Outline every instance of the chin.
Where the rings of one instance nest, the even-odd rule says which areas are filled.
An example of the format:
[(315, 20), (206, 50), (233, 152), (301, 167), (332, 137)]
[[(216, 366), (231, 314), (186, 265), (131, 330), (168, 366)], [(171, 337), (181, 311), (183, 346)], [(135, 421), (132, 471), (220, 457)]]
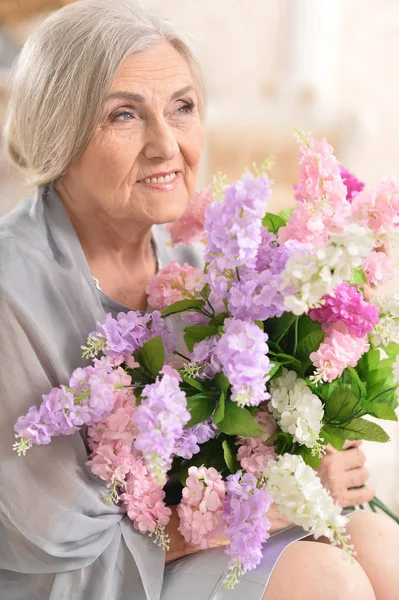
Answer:
[(183, 202), (173, 202), (159, 206), (154, 212), (152, 216), (154, 224), (164, 224), (171, 223), (176, 221), (182, 217), (187, 207), (188, 203), (188, 199)]

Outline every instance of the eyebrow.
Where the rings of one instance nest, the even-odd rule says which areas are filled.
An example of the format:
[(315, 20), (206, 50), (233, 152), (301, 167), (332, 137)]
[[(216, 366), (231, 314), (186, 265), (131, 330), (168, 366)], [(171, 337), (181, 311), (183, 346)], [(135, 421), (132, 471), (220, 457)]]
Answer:
[[(143, 95), (126, 91), (118, 91), (113, 93), (112, 93), (107, 96), (106, 101), (113, 99), (123, 99), (143, 104), (147, 101)], [(189, 85), (173, 93), (170, 100), (175, 100), (181, 96), (193, 90), (193, 86)]]

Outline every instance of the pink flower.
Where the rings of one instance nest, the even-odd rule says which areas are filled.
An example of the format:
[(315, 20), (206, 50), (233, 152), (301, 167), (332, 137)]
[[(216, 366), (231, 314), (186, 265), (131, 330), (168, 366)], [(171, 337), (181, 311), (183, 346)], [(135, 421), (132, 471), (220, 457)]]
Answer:
[(197, 511), (193, 513), (192, 528), (196, 531), (198, 535), (204, 535), (204, 536), (214, 529), (215, 524), (212, 512), (205, 512)]
[(399, 225), (399, 190), (397, 181), (394, 179), (388, 179), (382, 181), (375, 191), (363, 190), (352, 200), (352, 216), (361, 224), (369, 228), (378, 236), (386, 236), (391, 230)]
[(367, 335), (363, 338), (355, 337), (350, 334), (345, 324), (341, 323), (323, 324), (323, 329), (326, 334), (326, 338), (317, 351), (312, 353), (310, 357), (316, 369), (315, 375), (311, 376), (316, 381), (330, 382), (341, 376), (344, 370), (348, 366), (355, 367), (362, 355), (369, 350), (369, 344), (367, 340)]
[(147, 287), (148, 301), (152, 308), (160, 310), (178, 301), (185, 299), (195, 299), (200, 291), (202, 290), (205, 284), (203, 271), (186, 263), (182, 267), (173, 261), (169, 266), (159, 271), (150, 281)]
[(186, 503), (193, 506), (198, 505), (201, 500), (203, 496), (204, 487), (204, 483), (203, 483), (194, 477), (188, 477), (186, 481), (186, 485), (183, 491), (182, 496)]
[(216, 536), (221, 534), (223, 526), (223, 506), (222, 502), (225, 496), (226, 490), (225, 484), (221, 476), (214, 468), (196, 467), (189, 467), (189, 475), (186, 481), (186, 486), (183, 490), (183, 498), (177, 509), (180, 521), (179, 530), (187, 542), (205, 548), (209, 547)]
[(320, 245), (326, 242), (332, 233), (343, 230), (349, 219), (351, 212), (351, 206), (346, 197), (347, 189), (342, 180), (339, 164), (333, 153), (333, 149), (324, 138), (319, 141), (312, 139), (308, 142), (300, 138), (300, 183), (295, 187), (298, 202), (286, 226), (279, 229), (279, 244), (284, 243), (290, 239), (295, 239), (303, 243), (310, 243)]
[(378, 323), (379, 317), (379, 311), (376, 306), (365, 301), (362, 294), (357, 291), (356, 287), (346, 282), (344, 282), (334, 289), (333, 293), (322, 298), (323, 303), (321, 307), (312, 309), (309, 314), (310, 318), (321, 323), (334, 323), (341, 322), (346, 324), (349, 334), (362, 338), (373, 330), (374, 325)]
[(379, 286), (387, 283), (392, 279), (393, 273), (393, 265), (392, 260), (384, 251), (373, 251), (363, 263), (363, 270), (367, 278), (367, 281), (369, 285)]
[(181, 218), (168, 226), (166, 226), (171, 236), (173, 245), (184, 243), (190, 245), (201, 240), (204, 234), (205, 211), (207, 207), (212, 201), (212, 190), (210, 185), (198, 193), (194, 194), (189, 203), (185, 212)]
[(172, 510), (166, 506), (164, 502), (165, 493), (160, 485), (153, 481), (145, 467), (141, 457), (137, 454), (136, 459), (136, 467), (133, 473), (128, 477), (126, 485), (126, 492), (121, 495), (121, 499), (129, 517), (134, 523), (135, 528), (142, 533), (153, 533), (157, 530), (161, 530), (169, 521)]
[(276, 432), (277, 428), (276, 422), (274, 418), (267, 409), (265, 403), (259, 412), (254, 417), (265, 433), (261, 436), (255, 438), (247, 437), (239, 437), (237, 441), (239, 445), (237, 459), (245, 471), (258, 478), (262, 476), (263, 472), (270, 460), (275, 459), (275, 453), (273, 443), (266, 445), (263, 443)]

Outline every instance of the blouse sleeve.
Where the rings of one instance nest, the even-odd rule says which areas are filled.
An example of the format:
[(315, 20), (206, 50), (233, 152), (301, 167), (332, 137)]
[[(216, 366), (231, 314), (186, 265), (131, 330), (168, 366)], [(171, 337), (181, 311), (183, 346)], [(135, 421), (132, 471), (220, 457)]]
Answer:
[(118, 507), (106, 507), (102, 499), (103, 487), (90, 473), (84, 464), (87, 459), (84, 443), (79, 434), (66, 437), (56, 437), (49, 446), (35, 446), (24, 456), (18, 457), (12, 446), (15, 440), (13, 426), (18, 416), (26, 413), (30, 405), (41, 402), (41, 395), (48, 392), (52, 386), (48, 374), (50, 362), (35, 344), (24, 321), (24, 317), (3, 289), (0, 293), (0, 402), (0, 568), (18, 572), (33, 573), (59, 572), (78, 569), (91, 563), (99, 556), (111, 541), (114, 531), (123, 515)]

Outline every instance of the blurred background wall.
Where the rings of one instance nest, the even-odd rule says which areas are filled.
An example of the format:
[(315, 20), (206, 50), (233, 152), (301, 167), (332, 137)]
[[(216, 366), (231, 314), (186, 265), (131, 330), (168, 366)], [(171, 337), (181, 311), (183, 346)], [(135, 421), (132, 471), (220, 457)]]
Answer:
[[(292, 187), (297, 177), (297, 148), (289, 128), (300, 126), (318, 136), (325, 135), (333, 146), (340, 161), (369, 185), (375, 185), (383, 174), (399, 176), (399, 134), (397, 120), (399, 101), (399, 78), (395, 75), (399, 56), (399, 2), (393, 0), (321, 0), (142, 0), (157, 7), (189, 35), (202, 65), (208, 90), (208, 101), (205, 150), (200, 185), (207, 183), (216, 170), (222, 170), (231, 179), (239, 176), (244, 168), (272, 154), (276, 161), (272, 174), (275, 184), (269, 210), (280, 209), (293, 203)], [(0, 0), (0, 125), (3, 118), (7, 95), (7, 76), (11, 65), (25, 39), (47, 12), (66, 4), (69, 0)], [(395, 423), (386, 423), (393, 441), (383, 446), (366, 444), (372, 483), (381, 497), (393, 507), (399, 509), (399, 426)], [(4, 152), (0, 149), (0, 214), (8, 211), (30, 189), (8, 162)], [(382, 290), (387, 293), (399, 292), (399, 284), (397, 280)]]

